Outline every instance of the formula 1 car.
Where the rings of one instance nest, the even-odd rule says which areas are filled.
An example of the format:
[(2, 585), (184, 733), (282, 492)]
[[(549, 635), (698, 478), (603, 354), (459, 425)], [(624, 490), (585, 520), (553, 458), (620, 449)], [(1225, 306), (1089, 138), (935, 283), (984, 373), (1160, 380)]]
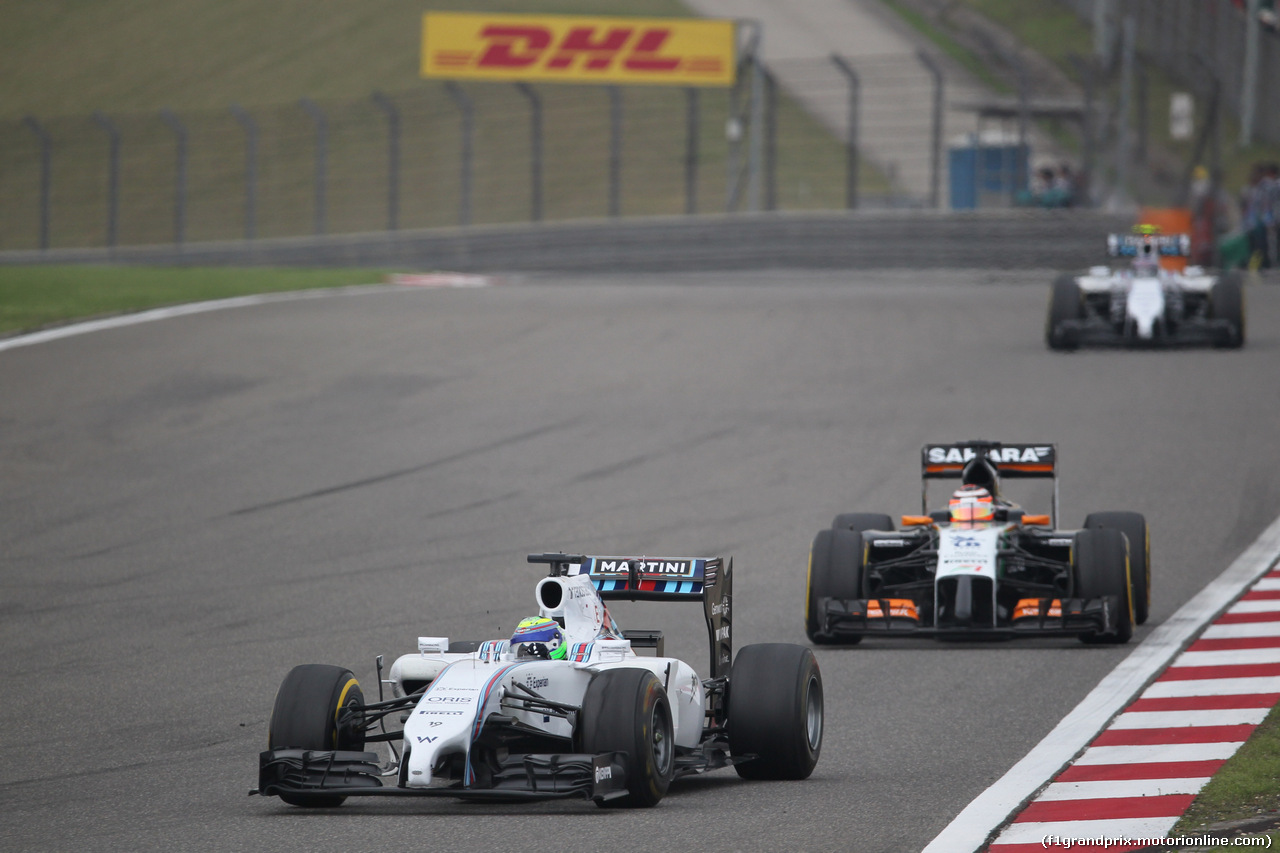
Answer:
[(1104, 266), (1091, 267), (1085, 275), (1063, 274), (1053, 282), (1046, 324), (1046, 341), (1051, 350), (1073, 350), (1082, 345), (1145, 346), (1210, 344), (1219, 348), (1241, 348), (1245, 339), (1244, 305), (1241, 274), (1236, 270), (1217, 277), (1193, 265), (1180, 272), (1161, 269), (1158, 259), (1163, 256), (1184, 256), (1190, 253), (1187, 235), (1161, 235), (1149, 226), (1140, 226), (1140, 234), (1107, 236), (1109, 255), (1134, 258), (1131, 269), (1114, 269)]
[[(1069, 635), (1088, 643), (1125, 643), (1148, 616), (1150, 583), (1149, 535), (1144, 517), (1136, 512), (1099, 512), (1088, 515), (1081, 530), (1058, 530), (1054, 524), (1057, 514), (1056, 446), (966, 440), (955, 444), (929, 444), (922, 449), (922, 515), (902, 515), (900, 530), (887, 514), (849, 513), (836, 516), (831, 528), (817, 534), (810, 553), (805, 628), (813, 643), (856, 644), (866, 636), (957, 638), (994, 638)], [(955, 479), (993, 495), (988, 521), (953, 521), (951, 510), (928, 511), (928, 482), (942, 478)], [(1030, 515), (1001, 495), (1001, 478), (1053, 478), (1052, 512), (1048, 515)]]
[[(557, 554), (531, 554), (528, 559), (551, 569), (534, 590), (539, 616), (522, 621), (513, 638), (461, 643), (442, 637), (419, 637), (417, 652), (398, 657), (383, 680), (383, 657), (376, 657), (380, 699), (368, 703), (353, 674), (343, 667), (313, 664), (294, 667), (279, 689), (269, 727), (268, 750), (260, 754), (258, 792), (298, 806), (337, 806), (350, 796), (436, 796), (491, 801), (583, 797), (603, 806), (648, 807), (660, 802), (673, 778), (731, 766), (745, 779), (807, 779), (820, 756), (824, 722), (822, 677), (811, 649), (793, 644), (750, 644), (733, 656), (731, 639), (732, 561), (719, 558), (592, 557)], [(690, 664), (664, 655), (664, 637), (657, 631), (621, 631), (606, 603), (614, 600), (701, 601), (710, 641), (710, 676), (703, 680)], [(379, 742), (388, 744), (388, 763), (364, 747)], [(382, 684), (390, 685), (392, 698), (383, 698)], [(403, 728), (387, 731), (397, 719)]]

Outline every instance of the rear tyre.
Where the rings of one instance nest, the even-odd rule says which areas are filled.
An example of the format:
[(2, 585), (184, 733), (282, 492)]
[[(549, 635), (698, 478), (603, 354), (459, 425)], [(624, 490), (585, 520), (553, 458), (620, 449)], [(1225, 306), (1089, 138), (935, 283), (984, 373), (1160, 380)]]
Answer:
[(886, 514), (872, 513), (843, 513), (836, 516), (831, 525), (832, 529), (850, 530), (858, 533), (868, 530), (874, 530), (892, 532), (895, 528), (892, 517)]
[(650, 807), (657, 804), (666, 793), (674, 773), (676, 743), (669, 700), (658, 678), (649, 670), (628, 668), (602, 671), (593, 677), (584, 696), (579, 724), (579, 749), (584, 753), (627, 752), (626, 796), (599, 803), (602, 807)]
[(732, 756), (738, 757), (753, 754), (758, 757), (733, 766), (739, 776), (746, 779), (801, 780), (811, 774), (820, 756), (824, 721), (823, 692), (821, 675), (814, 653), (806, 647), (791, 644), (773, 643), (749, 645), (739, 651), (731, 670), (728, 703), (728, 734)]
[(1084, 529), (1114, 528), (1123, 531), (1128, 541), (1129, 567), (1134, 619), (1134, 624), (1143, 625), (1149, 616), (1151, 574), (1149, 529), (1143, 515), (1135, 512), (1114, 511), (1088, 514), (1084, 522)]
[(1133, 610), (1127, 545), (1123, 532), (1113, 528), (1100, 528), (1089, 530), (1083, 530), (1076, 536), (1075, 561), (1076, 580), (1075, 595), (1081, 598), (1098, 598), (1104, 596), (1115, 596), (1118, 603), (1115, 620), (1116, 629), (1114, 634), (1081, 633), (1080, 639), (1087, 644), (1124, 644), (1131, 638), (1133, 629)]
[(825, 633), (821, 611), (821, 600), (825, 598), (856, 599), (861, 597), (863, 550), (861, 534), (843, 529), (829, 529), (818, 532), (811, 548), (808, 575), (805, 622), (807, 637), (816, 644), (855, 644), (861, 641), (861, 634), (833, 636)]
[(1073, 275), (1066, 273), (1057, 277), (1052, 286), (1045, 330), (1046, 342), (1050, 349), (1059, 350), (1075, 350), (1078, 346), (1078, 332), (1063, 327), (1064, 321), (1081, 319), (1084, 315), (1082, 298), (1080, 288)]
[[(350, 671), (342, 667), (320, 664), (295, 666), (288, 674), (278, 690), (268, 730), (268, 749), (289, 749), (363, 751), (365, 736), (363, 720), (364, 697), (358, 682)], [(305, 795), (281, 793), (281, 800), (292, 805), (307, 807), (331, 807), (340, 805), (347, 797), (338, 795)]]
[(1233, 327), (1233, 331), (1223, 335), (1214, 345), (1219, 348), (1241, 348), (1245, 340), (1245, 330), (1243, 280), (1241, 273), (1233, 271), (1219, 278), (1210, 291), (1210, 317), (1225, 320)]

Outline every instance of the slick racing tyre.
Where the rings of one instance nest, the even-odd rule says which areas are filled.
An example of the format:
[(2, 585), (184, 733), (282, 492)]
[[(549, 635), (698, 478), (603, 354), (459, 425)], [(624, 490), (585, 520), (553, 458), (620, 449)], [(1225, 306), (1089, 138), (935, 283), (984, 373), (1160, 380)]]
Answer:
[(1245, 340), (1245, 328), (1243, 282), (1242, 275), (1236, 270), (1221, 277), (1213, 286), (1210, 292), (1210, 314), (1213, 319), (1226, 320), (1235, 330), (1234, 334), (1228, 333), (1215, 342), (1217, 348), (1241, 348)]
[(1135, 512), (1116, 511), (1091, 513), (1085, 518), (1084, 529), (1114, 528), (1123, 531), (1128, 541), (1130, 581), (1135, 625), (1141, 625), (1146, 622), (1149, 614), (1151, 573), (1150, 562), (1150, 540), (1148, 527), (1143, 515)]
[(1130, 640), (1133, 630), (1133, 609), (1127, 544), (1123, 532), (1113, 528), (1097, 528), (1077, 533), (1075, 551), (1075, 597), (1088, 599), (1114, 595), (1118, 602), (1115, 617), (1115, 632), (1111, 634), (1091, 633), (1080, 634), (1080, 639), (1087, 644), (1123, 644)]
[(861, 641), (861, 635), (851, 634), (829, 635), (824, 632), (824, 620), (820, 609), (823, 598), (856, 599), (862, 596), (862, 577), (863, 547), (860, 533), (842, 529), (829, 529), (818, 532), (811, 548), (807, 584), (805, 623), (807, 636), (815, 644), (855, 644)]
[(1075, 350), (1078, 346), (1078, 331), (1063, 328), (1063, 321), (1080, 319), (1084, 317), (1082, 297), (1079, 285), (1071, 274), (1062, 274), (1053, 282), (1045, 328), (1046, 342), (1050, 349), (1059, 350)]
[(739, 776), (746, 779), (797, 780), (807, 778), (815, 767), (821, 752), (824, 718), (822, 678), (815, 656), (810, 649), (793, 644), (772, 643), (748, 645), (741, 649), (734, 660), (730, 676), (728, 703), (728, 735), (732, 756), (739, 757), (755, 754), (755, 758), (733, 765)]
[[(363, 751), (365, 737), (363, 718), (364, 698), (358, 682), (349, 670), (337, 666), (318, 664), (294, 666), (279, 687), (268, 730), (268, 749), (287, 749)], [(347, 797), (338, 795), (321, 795), (280, 793), (281, 800), (289, 804), (308, 807), (330, 807), (340, 805)]]
[(872, 513), (843, 513), (836, 516), (831, 525), (832, 529), (849, 530), (859, 533), (866, 530), (874, 530), (892, 532), (895, 528), (892, 517), (886, 514)]
[(603, 807), (650, 807), (656, 805), (666, 793), (674, 773), (676, 744), (669, 700), (660, 680), (649, 670), (628, 668), (607, 670), (596, 674), (589, 683), (583, 700), (578, 729), (578, 749), (584, 753), (627, 752), (626, 796), (598, 803)]

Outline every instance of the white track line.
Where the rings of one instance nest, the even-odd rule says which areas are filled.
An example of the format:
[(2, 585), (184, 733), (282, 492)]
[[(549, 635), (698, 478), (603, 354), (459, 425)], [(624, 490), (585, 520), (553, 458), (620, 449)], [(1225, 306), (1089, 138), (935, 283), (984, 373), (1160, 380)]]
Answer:
[[(1264, 574), (1280, 554), (1280, 520), (1279, 516), (1228, 568), (1159, 627), (1092, 690), (1035, 748), (971, 802), (921, 853), (967, 853), (978, 850), (1017, 809), (1077, 755), (1110, 720), (1132, 700), (1151, 678), (1160, 673), (1198, 631), (1227, 607), (1244, 589)], [(1121, 833), (1137, 837), (1153, 833), (1132, 832)], [(1044, 833), (1035, 837), (1037, 843)]]
[(351, 286), (253, 295), (185, 304), (120, 315), (57, 327), (0, 340), (0, 352), (97, 331), (124, 327), (147, 322), (214, 311), (272, 303), (339, 296), (399, 291), (407, 289), (419, 289), (392, 285), (355, 285)]

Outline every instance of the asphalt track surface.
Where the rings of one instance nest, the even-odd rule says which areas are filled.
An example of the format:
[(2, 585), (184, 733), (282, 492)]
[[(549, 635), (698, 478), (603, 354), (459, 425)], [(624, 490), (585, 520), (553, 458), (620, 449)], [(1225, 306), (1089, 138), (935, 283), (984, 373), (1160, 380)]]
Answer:
[[(1280, 287), (1250, 287), (1248, 347), (1241, 351), (1048, 353), (1041, 334), (1050, 274), (773, 272), (675, 277), (526, 278), (488, 289), (384, 292), (240, 308), (103, 331), (0, 353), (0, 634), (9, 699), (0, 711), (0, 848), (7, 850), (506, 850), (917, 851), (1033, 746), (1128, 652), (1063, 640), (983, 644), (883, 641), (818, 651), (827, 691), (827, 733), (818, 769), (806, 783), (745, 783), (726, 770), (681, 783), (652, 811), (602, 810), (582, 801), (484, 807), (443, 800), (351, 800), (339, 810), (306, 811), (249, 796), (276, 687), (294, 663), (347, 664), (373, 693), (373, 655), (411, 652), (420, 633), (467, 639), (502, 636), (530, 612), (538, 568), (524, 564), (526, 552), (557, 549), (670, 556), (732, 554), (736, 567), (735, 642), (802, 642), (805, 557), (812, 537), (839, 511), (915, 512), (919, 505), (918, 452), (923, 443), (976, 437), (1059, 444), (1063, 524), (1077, 526), (1089, 510), (1136, 509), (1150, 519), (1155, 579), (1151, 621), (1136, 642), (1231, 562), (1280, 512)], [(623, 626), (666, 629), (669, 650), (705, 666), (705, 633), (697, 606), (634, 604), (617, 613)]]

